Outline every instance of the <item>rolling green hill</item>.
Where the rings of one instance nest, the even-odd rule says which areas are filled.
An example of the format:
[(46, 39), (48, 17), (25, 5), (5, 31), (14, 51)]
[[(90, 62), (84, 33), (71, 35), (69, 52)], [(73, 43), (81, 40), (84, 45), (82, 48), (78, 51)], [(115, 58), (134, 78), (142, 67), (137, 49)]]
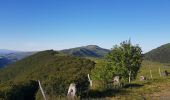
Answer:
[(87, 45), (89, 46), (85, 46), (69, 49), (61, 50), (60, 52), (67, 54), (74, 55), (74, 56), (87, 57), (95, 57), (100, 58), (105, 56), (110, 50), (101, 48), (101, 47), (94, 45)]
[(144, 59), (152, 61), (160, 62), (165, 63), (170, 63), (170, 43), (163, 45), (157, 48), (152, 50), (145, 54)]
[[(29, 57), (23, 59), (13, 64), (12, 64), (5, 68), (0, 70), (0, 98), (11, 100), (29, 100), (34, 99), (34, 97), (38, 98), (41, 97), (41, 94), (36, 92), (38, 87), (37, 86), (37, 80), (40, 80), (48, 98), (56, 97), (60, 95), (61, 96), (65, 96), (67, 93), (68, 88), (71, 83), (76, 83), (78, 95), (82, 95), (88, 88), (89, 84), (88, 80), (87, 75), (94, 66), (95, 64), (93, 61), (83, 58), (64, 55), (52, 50), (46, 50), (48, 51), (43, 51), (35, 54)], [(33, 97), (31, 99), (25, 97), (31, 97), (29, 96)], [(31, 92), (36, 94), (30, 94), (30, 92)]]

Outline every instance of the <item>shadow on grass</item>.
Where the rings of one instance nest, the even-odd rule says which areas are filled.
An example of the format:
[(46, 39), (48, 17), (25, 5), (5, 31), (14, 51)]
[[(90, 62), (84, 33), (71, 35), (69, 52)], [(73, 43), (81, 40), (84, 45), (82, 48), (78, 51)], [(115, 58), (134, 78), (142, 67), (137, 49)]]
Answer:
[(128, 91), (125, 89), (132, 88), (139, 88), (145, 85), (137, 84), (132, 83), (134, 84), (126, 84), (123, 88), (117, 89), (107, 89), (102, 91), (96, 90), (91, 90), (88, 92), (89, 93), (85, 95), (87, 96), (82, 97), (86, 99), (90, 98), (97, 99), (95, 98), (100, 98), (111, 97), (119, 95), (128, 94)]
[(135, 84), (131, 83), (133, 84), (127, 84), (123, 87), (126, 88), (138, 88), (144, 86), (144, 85), (139, 84)]
[(98, 98), (112, 97), (118, 95), (120, 93), (125, 93), (126, 91), (122, 89), (108, 89), (106, 90), (101, 91), (97, 90), (90, 90), (88, 93), (84, 98), (87, 98), (85, 99), (90, 98), (95, 98), (93, 99)]

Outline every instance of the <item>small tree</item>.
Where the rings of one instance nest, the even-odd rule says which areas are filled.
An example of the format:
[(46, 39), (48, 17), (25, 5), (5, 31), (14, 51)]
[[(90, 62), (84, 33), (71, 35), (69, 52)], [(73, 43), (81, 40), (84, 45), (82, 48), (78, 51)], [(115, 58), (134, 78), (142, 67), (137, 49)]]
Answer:
[(137, 45), (133, 46), (130, 41), (129, 39), (129, 41), (125, 41), (120, 44), (120, 46), (116, 45), (112, 48), (111, 52), (107, 55), (106, 59), (108, 63), (108, 65), (112, 67), (114, 69), (112, 70), (115, 75), (120, 75), (123, 79), (127, 81), (127, 80), (132, 79), (132, 80), (136, 78), (139, 68), (140, 70), (142, 59), (142, 52), (141, 48)]

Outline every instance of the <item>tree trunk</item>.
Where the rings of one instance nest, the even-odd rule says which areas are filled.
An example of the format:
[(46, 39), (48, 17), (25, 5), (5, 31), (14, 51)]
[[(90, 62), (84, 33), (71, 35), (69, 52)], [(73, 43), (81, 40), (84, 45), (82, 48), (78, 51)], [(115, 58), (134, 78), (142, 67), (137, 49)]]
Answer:
[(41, 85), (40, 81), (38, 79), (39, 87), (43, 96), (44, 100), (47, 100), (45, 94)]
[(153, 79), (152, 72), (151, 68), (150, 70), (150, 75), (152, 80)]
[(129, 71), (129, 84), (131, 81), (131, 71)]
[(92, 86), (92, 79), (91, 81), (90, 77), (88, 73), (88, 79), (90, 83), (91, 88)]
[(159, 72), (161, 78), (161, 71), (159, 66)]

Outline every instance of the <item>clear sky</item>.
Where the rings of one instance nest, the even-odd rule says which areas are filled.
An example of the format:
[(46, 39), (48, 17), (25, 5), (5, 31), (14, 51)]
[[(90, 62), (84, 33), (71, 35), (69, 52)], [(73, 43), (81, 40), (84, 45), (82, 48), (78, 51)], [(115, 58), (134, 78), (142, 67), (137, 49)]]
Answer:
[(170, 43), (170, 0), (0, 0), (0, 49), (9, 49), (16, 50), (29, 51), (51, 49), (59, 50), (69, 48), (81, 46), (88, 45), (92, 44), (101, 46), (101, 47), (110, 49), (114, 45), (119, 43), (125, 40), (131, 39), (133, 44), (139, 44), (142, 48), (144, 52), (146, 52), (152, 49), (165, 43)]

